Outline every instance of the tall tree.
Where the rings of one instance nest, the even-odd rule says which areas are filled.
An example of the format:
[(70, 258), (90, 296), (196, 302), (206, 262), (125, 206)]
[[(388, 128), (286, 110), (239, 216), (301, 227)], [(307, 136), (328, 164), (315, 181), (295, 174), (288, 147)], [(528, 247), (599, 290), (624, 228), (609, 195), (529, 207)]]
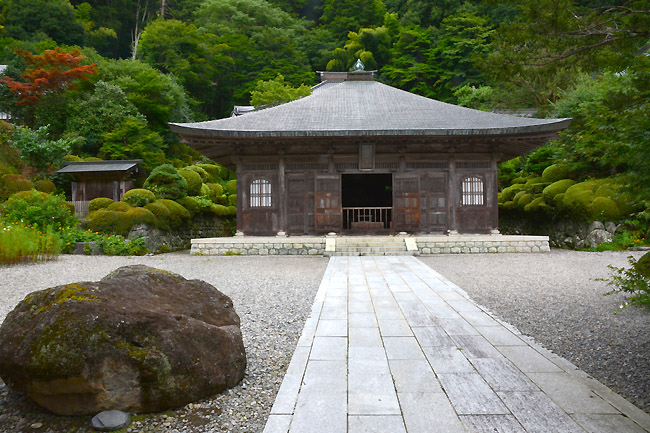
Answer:
[(84, 41), (85, 31), (82, 25), (77, 22), (74, 9), (68, 0), (6, 0), (5, 27), (5, 34), (9, 37), (22, 40), (40, 40), (50, 38), (58, 43), (70, 45), (81, 45)]
[(324, 0), (323, 14), (320, 19), (321, 24), (330, 29), (336, 38), (341, 41), (344, 41), (350, 31), (355, 31), (361, 28), (371, 28), (379, 26), (383, 23), (386, 8), (382, 0)]

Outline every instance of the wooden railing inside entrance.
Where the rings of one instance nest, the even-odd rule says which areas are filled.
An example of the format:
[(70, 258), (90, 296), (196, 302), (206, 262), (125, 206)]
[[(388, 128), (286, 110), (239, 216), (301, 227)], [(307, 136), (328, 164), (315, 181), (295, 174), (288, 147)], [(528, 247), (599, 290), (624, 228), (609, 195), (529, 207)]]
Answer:
[(392, 207), (343, 207), (343, 225), (346, 230), (354, 229), (369, 230), (391, 229), (392, 211)]

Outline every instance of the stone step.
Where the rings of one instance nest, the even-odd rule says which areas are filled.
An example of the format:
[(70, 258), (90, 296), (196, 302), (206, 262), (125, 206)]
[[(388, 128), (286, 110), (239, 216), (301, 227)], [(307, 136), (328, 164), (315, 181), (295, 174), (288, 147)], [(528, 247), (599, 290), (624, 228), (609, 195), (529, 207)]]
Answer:
[(393, 252), (406, 251), (408, 250), (404, 247), (353, 247), (349, 246), (341, 247), (337, 246), (335, 251), (348, 252)]
[(327, 252), (323, 255), (332, 257), (333, 256), (411, 256), (415, 255), (414, 252), (405, 251), (383, 252), (346, 252), (336, 251), (334, 252)]

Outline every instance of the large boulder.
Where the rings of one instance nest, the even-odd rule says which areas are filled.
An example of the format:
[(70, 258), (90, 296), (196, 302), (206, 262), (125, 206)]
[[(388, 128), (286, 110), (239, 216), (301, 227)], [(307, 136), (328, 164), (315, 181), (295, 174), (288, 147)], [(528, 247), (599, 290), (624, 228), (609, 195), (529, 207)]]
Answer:
[(197, 280), (187, 280), (178, 275), (140, 265), (119, 268), (98, 282), (83, 282), (59, 286), (30, 294), (8, 315), (0, 328), (0, 376), (11, 389), (27, 394), (40, 405), (57, 414), (65, 415), (92, 414), (113, 409), (134, 412), (153, 412), (181, 406), (217, 393), (240, 382), (244, 375), (246, 360), (238, 317), (229, 298), (207, 283)]

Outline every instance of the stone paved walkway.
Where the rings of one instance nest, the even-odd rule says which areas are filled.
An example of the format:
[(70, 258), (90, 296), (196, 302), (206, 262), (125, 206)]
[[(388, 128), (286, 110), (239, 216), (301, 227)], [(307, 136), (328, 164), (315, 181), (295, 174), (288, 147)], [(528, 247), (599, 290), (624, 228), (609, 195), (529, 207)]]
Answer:
[(405, 433), (463, 432), (498, 433), (637, 433), (650, 432), (650, 416), (637, 408), (565, 360), (542, 348), (470, 300), (463, 291), (414, 257), (333, 257), (330, 261), (303, 332), (272, 409), (264, 433), (364, 433), (368, 432)]

